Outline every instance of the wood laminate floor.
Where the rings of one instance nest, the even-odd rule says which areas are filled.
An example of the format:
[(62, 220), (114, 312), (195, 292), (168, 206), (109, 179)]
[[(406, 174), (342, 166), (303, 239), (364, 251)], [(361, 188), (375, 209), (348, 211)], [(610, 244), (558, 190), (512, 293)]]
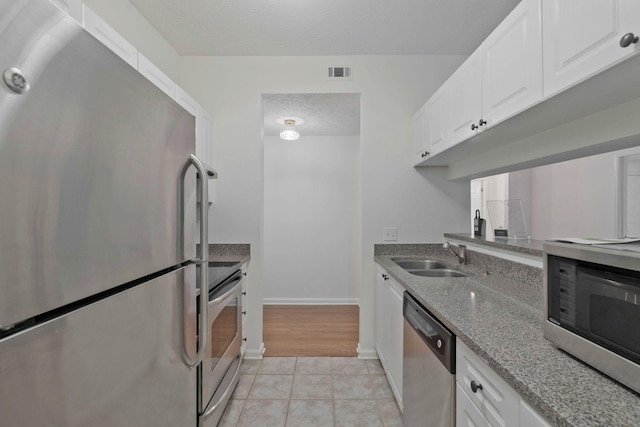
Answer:
[(357, 347), (359, 336), (359, 307), (355, 305), (306, 305), (302, 306), (284, 305), (265, 305), (263, 309), (264, 321), (263, 326), (264, 330), (265, 356), (294, 357), (310, 356), (315, 357), (342, 357), (357, 356)]

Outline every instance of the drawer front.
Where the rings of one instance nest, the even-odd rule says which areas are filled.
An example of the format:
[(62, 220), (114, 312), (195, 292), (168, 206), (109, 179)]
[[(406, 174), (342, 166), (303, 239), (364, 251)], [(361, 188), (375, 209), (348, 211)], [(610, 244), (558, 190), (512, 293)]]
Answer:
[(520, 400), (518, 394), (484, 362), (458, 339), (457, 344), (457, 355), (456, 362), (457, 382), (491, 426), (518, 426)]

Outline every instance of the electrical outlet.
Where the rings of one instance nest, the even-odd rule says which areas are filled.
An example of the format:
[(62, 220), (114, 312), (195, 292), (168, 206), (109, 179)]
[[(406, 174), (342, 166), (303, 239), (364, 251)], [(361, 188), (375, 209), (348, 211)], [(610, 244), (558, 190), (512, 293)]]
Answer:
[(383, 241), (397, 241), (397, 228), (395, 227), (385, 227), (387, 228), (383, 228)]

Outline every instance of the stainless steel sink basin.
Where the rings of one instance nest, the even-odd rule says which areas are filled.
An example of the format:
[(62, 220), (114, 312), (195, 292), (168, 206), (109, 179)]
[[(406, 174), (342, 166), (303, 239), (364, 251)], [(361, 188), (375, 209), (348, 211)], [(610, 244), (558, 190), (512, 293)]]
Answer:
[(439, 269), (446, 269), (447, 267), (446, 265), (436, 261), (430, 260), (397, 260), (399, 261), (394, 261), (397, 265), (407, 270), (412, 269), (426, 270)]
[(467, 277), (467, 274), (455, 270), (447, 269), (432, 269), (428, 270), (406, 270), (411, 274), (426, 277)]

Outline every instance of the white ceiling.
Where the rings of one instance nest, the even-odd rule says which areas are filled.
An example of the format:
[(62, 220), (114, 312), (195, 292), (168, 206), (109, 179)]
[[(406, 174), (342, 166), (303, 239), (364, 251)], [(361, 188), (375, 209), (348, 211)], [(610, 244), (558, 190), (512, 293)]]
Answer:
[(235, 56), (254, 55), (262, 56), (303, 55), (385, 55), (406, 54), (470, 54), (502, 19), (511, 11), (520, 0), (129, 0), (181, 55), (231, 55)]
[(355, 136), (360, 134), (360, 94), (266, 94), (262, 96), (263, 102), (264, 132), (265, 136), (279, 136), (280, 127), (275, 120), (282, 117), (296, 117), (304, 120), (304, 124), (298, 126), (301, 137), (308, 136)]

